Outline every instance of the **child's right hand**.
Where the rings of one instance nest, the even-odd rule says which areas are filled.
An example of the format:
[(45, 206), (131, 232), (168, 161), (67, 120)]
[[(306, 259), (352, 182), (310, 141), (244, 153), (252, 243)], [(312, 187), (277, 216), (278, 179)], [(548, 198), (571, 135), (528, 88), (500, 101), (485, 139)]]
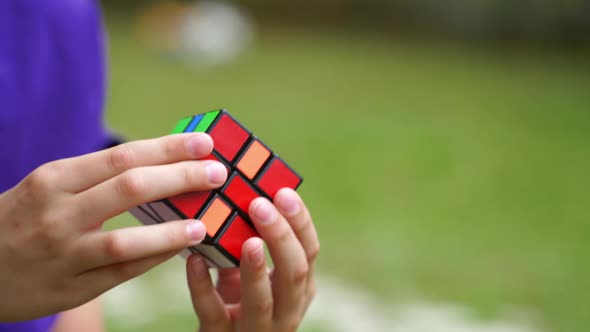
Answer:
[(196, 160), (209, 154), (214, 146), (211, 138), (205, 134), (179, 134), (156, 139), (132, 142), (111, 149), (73, 158), (54, 161), (39, 167), (14, 188), (0, 195), (0, 321), (14, 321), (31, 319), (58, 312), (81, 305), (123, 282), (145, 272), (189, 246), (199, 243), (205, 236), (204, 224), (196, 221), (180, 221), (148, 226), (141, 226), (105, 232), (100, 229), (105, 221), (140, 204), (186, 192), (210, 190), (223, 184), (227, 176), (226, 168), (217, 162)]

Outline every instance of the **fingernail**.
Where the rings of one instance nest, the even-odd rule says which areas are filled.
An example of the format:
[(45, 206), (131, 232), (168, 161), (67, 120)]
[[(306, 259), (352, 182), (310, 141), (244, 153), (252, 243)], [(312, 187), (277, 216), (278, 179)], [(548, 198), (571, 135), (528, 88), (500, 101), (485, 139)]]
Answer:
[(197, 158), (202, 157), (210, 153), (213, 147), (213, 142), (210, 136), (204, 133), (199, 133), (189, 138), (186, 142), (186, 148), (188, 152), (192, 157)]
[(201, 243), (202, 241), (205, 237), (206, 233), (206, 229), (204, 224), (200, 221), (190, 221), (186, 226), (186, 230), (188, 237), (190, 241), (190, 246), (195, 245)]
[(250, 262), (251, 262), (253, 266), (259, 266), (263, 263), (264, 259), (264, 249), (263, 244), (261, 239), (257, 239), (256, 243), (251, 245), (256, 248), (255, 249), (250, 251), (248, 255), (248, 258)]
[(222, 185), (226, 181), (227, 175), (227, 171), (225, 167), (221, 163), (212, 161), (206, 165), (206, 172), (208, 179), (210, 183), (217, 186)]
[(279, 193), (277, 203), (278, 207), (283, 211), (285, 215), (290, 216), (297, 215), (300, 211), (300, 204), (298, 196), (292, 189), (282, 189)]
[(196, 277), (201, 277), (205, 274), (206, 268), (203, 267), (205, 259), (201, 255), (197, 254), (194, 254), (192, 259), (191, 262), (191, 268), (193, 275), (198, 276)]
[(266, 225), (270, 225), (275, 221), (276, 217), (276, 211), (273, 205), (269, 201), (262, 199), (256, 201), (254, 206), (253, 211), (254, 216), (258, 219), (261, 224)]

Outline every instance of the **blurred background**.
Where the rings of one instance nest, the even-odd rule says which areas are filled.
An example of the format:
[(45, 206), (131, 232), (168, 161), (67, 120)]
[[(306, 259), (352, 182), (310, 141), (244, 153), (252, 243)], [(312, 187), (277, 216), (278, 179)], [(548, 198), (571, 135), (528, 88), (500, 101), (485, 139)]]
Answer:
[[(590, 330), (590, 211), (590, 0), (446, 0), (373, 0), (111, 1), (103, 1), (109, 40), (110, 79), (107, 123), (130, 140), (166, 135), (180, 117), (225, 107), (282, 156), (306, 178), (300, 190), (312, 211), (323, 244), (318, 266), (319, 292), (301, 331), (391, 331), (580, 332)], [(193, 331), (198, 323), (192, 312), (181, 259), (175, 259), (117, 288), (105, 296), (109, 331)], [(127, 214), (112, 221), (113, 227), (136, 223)]]

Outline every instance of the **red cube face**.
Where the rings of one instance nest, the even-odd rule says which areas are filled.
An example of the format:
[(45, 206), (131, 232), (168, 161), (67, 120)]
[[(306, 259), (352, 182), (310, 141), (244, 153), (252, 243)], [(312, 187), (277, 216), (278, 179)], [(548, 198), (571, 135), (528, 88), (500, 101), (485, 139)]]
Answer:
[(279, 190), (286, 187), (296, 190), (302, 181), (302, 180), (297, 174), (280, 159), (278, 157), (274, 157), (255, 181), (255, 184), (269, 197), (273, 199)]
[(234, 119), (225, 113), (221, 113), (218, 120), (209, 128), (208, 133), (213, 139), (215, 151), (231, 164), (244, 144), (247, 142), (250, 137), (250, 133)]
[(168, 200), (177, 210), (181, 212), (186, 219), (195, 218), (198, 212), (205, 204), (209, 199), (212, 194), (209, 192), (195, 192), (193, 193), (188, 193), (169, 198)]
[(261, 196), (252, 185), (247, 182), (243, 177), (236, 172), (234, 172), (230, 177), (222, 189), (222, 193), (243, 213), (247, 215), (250, 203), (256, 198)]
[(252, 237), (258, 236), (257, 232), (239, 215), (236, 216), (232, 222), (228, 227), (220, 238), (219, 243), (228, 253), (234, 257), (239, 261), (241, 257), (242, 246), (245, 241)]
[(132, 214), (146, 224), (193, 218), (201, 220), (207, 228), (207, 235), (202, 244), (190, 248), (192, 252), (197, 252), (206, 257), (213, 266), (228, 268), (239, 266), (242, 245), (248, 239), (258, 235), (248, 215), (249, 206), (255, 198), (263, 196), (272, 200), (278, 191), (285, 187), (296, 189), (302, 183), (302, 178), (260, 140), (252, 135), (249, 131), (226, 111), (222, 110), (198, 115), (181, 120), (172, 133), (193, 132), (207, 132), (214, 141), (214, 152), (201, 160), (217, 160), (225, 165), (228, 171), (228, 179), (223, 186), (213, 191), (188, 193), (145, 204), (131, 210)]

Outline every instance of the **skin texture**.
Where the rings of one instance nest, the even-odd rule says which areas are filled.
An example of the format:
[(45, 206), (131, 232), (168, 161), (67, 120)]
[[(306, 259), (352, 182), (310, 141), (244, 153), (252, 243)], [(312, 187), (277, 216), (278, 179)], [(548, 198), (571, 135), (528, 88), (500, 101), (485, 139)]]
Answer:
[[(250, 205), (250, 215), (262, 239), (252, 237), (242, 246), (242, 258), (240, 268), (220, 270), (218, 284), (214, 285), (203, 257), (194, 254), (187, 261), (187, 274), (189, 287), (195, 311), (200, 320), (200, 332), (280, 332), (296, 331), (308, 307), (315, 295), (316, 288), (313, 276), (314, 265), (319, 252), (319, 240), (309, 212), (300, 197), (292, 189), (281, 189), (274, 200), (275, 205), (263, 198), (259, 198)], [(275, 267), (273, 271), (267, 271), (262, 238), (267, 245)]]
[(78, 307), (123, 282), (143, 273), (175, 255), (182, 249), (200, 242), (206, 233), (201, 222), (186, 220), (150, 226), (140, 226), (105, 232), (101, 228), (105, 221), (139, 204), (186, 192), (210, 190), (221, 185), (228, 175), (225, 167), (218, 162), (197, 160), (211, 153), (214, 144), (208, 135), (200, 133), (173, 135), (155, 139), (127, 143), (110, 149), (79, 157), (54, 161), (39, 167), (16, 186), (0, 195), (0, 295), (0, 321), (17, 321), (33, 319)]
[(96, 299), (79, 307), (67, 311), (60, 314), (58, 319), (51, 332), (74, 332), (78, 331), (91, 332), (101, 332), (105, 331), (104, 321), (102, 315), (102, 309), (99, 300)]

